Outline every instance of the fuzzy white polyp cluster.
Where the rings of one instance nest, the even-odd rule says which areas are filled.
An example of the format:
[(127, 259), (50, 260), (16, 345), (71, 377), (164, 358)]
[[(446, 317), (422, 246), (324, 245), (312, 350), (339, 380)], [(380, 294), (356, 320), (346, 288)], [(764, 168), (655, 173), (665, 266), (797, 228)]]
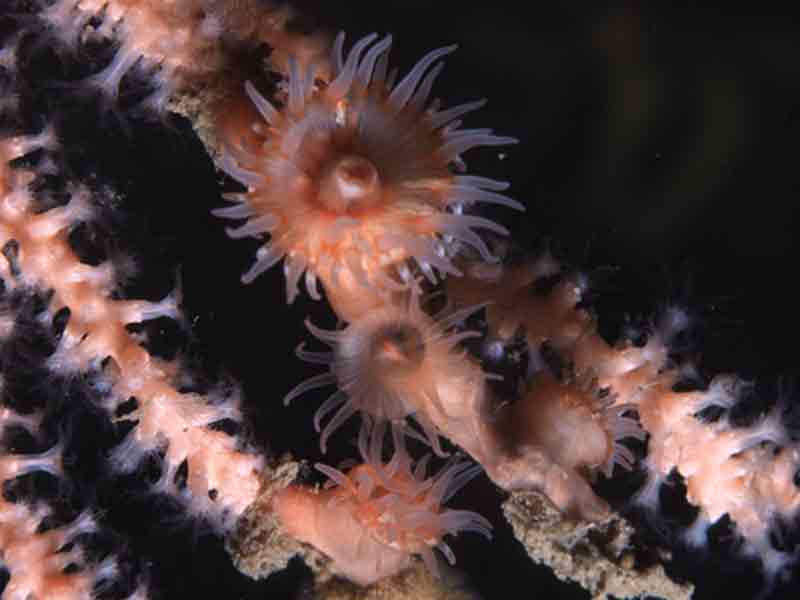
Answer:
[[(101, 527), (89, 512), (83, 512), (66, 525), (42, 529), (43, 520), (52, 516), (52, 511), (41, 506), (9, 501), (4, 497), (0, 497), (0, 564), (9, 571), (9, 581), (5, 583), (2, 598), (9, 600), (29, 600), (33, 598), (56, 598), (60, 600), (82, 600), (95, 596), (94, 591), (100, 585), (107, 585), (119, 577), (120, 571), (116, 556), (110, 554), (96, 564), (90, 560), (77, 542), (81, 536), (97, 532)], [(22, 475), (45, 472), (54, 477), (62, 477), (62, 447), (57, 445), (42, 453), (21, 455), (0, 451), (0, 483), (5, 484)], [(31, 422), (31, 416), (21, 416), (4, 407), (0, 412), (0, 434), (8, 427)], [(145, 587), (138, 587), (126, 600), (145, 600), (148, 596)]]
[[(775, 541), (781, 542), (780, 522), (792, 522), (800, 513), (800, 491), (795, 483), (800, 461), (800, 444), (790, 436), (783, 422), (787, 405), (786, 398), (780, 398), (769, 412), (748, 426), (735, 426), (730, 418), (730, 411), (753, 386), (732, 375), (718, 375), (705, 390), (679, 394), (669, 389), (675, 375), (668, 372), (648, 388), (637, 390), (633, 395), (642, 421), (650, 435), (650, 450), (645, 462), (648, 472), (648, 481), (638, 496), (638, 501), (654, 511), (661, 508), (658, 490), (670, 473), (677, 472), (685, 481), (688, 501), (699, 508), (698, 516), (683, 536), (690, 548), (706, 546), (710, 527), (727, 514), (742, 537), (741, 553), (761, 560), (768, 586), (774, 585), (797, 561), (798, 551), (776, 546)], [(720, 418), (711, 424), (701, 422), (694, 416), (710, 406), (722, 411)]]
[(76, 51), (86, 38), (109, 39), (119, 32), (119, 46), (109, 64), (99, 72), (90, 77), (89, 82), (113, 98), (118, 95), (122, 79), (143, 61), (150, 63), (149, 68), (171, 57), (175, 37), (167, 35), (166, 24), (155, 18), (155, 12), (136, 10), (128, 3), (91, 0), (59, 0), (42, 13), (43, 20), (50, 24), (55, 34), (72, 51)]
[(317, 284), (319, 278), (340, 315), (341, 296), (406, 289), (414, 283), (411, 266), (435, 284), (438, 276), (461, 275), (451, 260), (453, 239), (476, 249), (486, 261), (496, 260), (475, 230), (484, 229), (504, 236), (507, 229), (483, 217), (465, 214), (462, 209), (477, 202), (492, 203), (522, 210), (522, 205), (501, 193), (509, 184), (481, 177), (454, 173), (465, 169), (461, 155), (472, 148), (516, 143), (514, 138), (498, 136), (488, 129), (461, 129), (460, 117), (484, 105), (482, 100), (444, 109), (429, 101), (431, 88), (444, 63), (436, 62), (456, 49), (453, 45), (428, 52), (397, 84), (394, 72), (388, 74), (388, 54), (392, 44), (391, 36), (368, 35), (357, 42), (347, 56), (343, 56), (344, 34), (337, 36), (331, 56), (333, 77), (327, 83), (318, 79), (313, 64), (304, 72), (291, 63), (285, 104), (279, 108), (248, 83), (245, 90), (264, 120), (253, 127), (260, 138), (255, 144), (244, 135), (227, 141), (222, 164), (226, 172), (248, 188), (245, 193), (225, 195), (236, 205), (214, 211), (220, 217), (248, 220), (245, 224), (227, 231), (232, 238), (269, 235), (271, 239), (258, 250), (256, 262), (242, 277), (246, 284), (283, 259), (288, 302), (295, 300), (303, 273), (309, 295), (319, 299)]
[[(118, 579), (120, 574), (117, 556), (110, 554), (98, 561), (91, 560), (78, 541), (81, 537), (98, 531), (100, 526), (89, 511), (84, 511), (66, 525), (43, 527), (43, 523), (55, 513), (40, 503), (9, 499), (5, 493), (0, 496), (0, 563), (8, 573), (8, 581), (3, 583), (2, 598), (10, 600), (50, 599), (80, 600), (96, 596), (97, 589)], [(10, 162), (37, 150), (50, 150), (58, 145), (51, 127), (36, 135), (0, 138), (0, 244), (3, 248), (4, 260), (0, 261), (0, 281), (6, 294), (15, 289), (29, 292), (39, 282), (30, 270), (41, 269), (56, 277), (62, 277), (77, 285), (91, 279), (89, 267), (64, 260), (66, 247), (51, 240), (77, 219), (85, 218), (89, 213), (84, 192), (77, 191), (67, 205), (36, 214), (32, 209), (33, 199), (28, 187), (37, 174), (29, 169), (11, 167)], [(11, 394), (4, 388), (8, 365), (4, 364), (0, 379), (0, 483), (4, 486), (19, 477), (35, 473), (46, 473), (55, 478), (63, 478), (63, 442), (53, 445), (44, 452), (18, 455), (6, 438), (9, 430), (22, 428), (33, 438), (41, 438), (44, 412), (20, 414), (4, 404)], [(19, 323), (19, 315), (4, 303), (0, 310), (0, 349), (4, 355), (13, 351), (5, 347)], [(139, 586), (127, 600), (146, 600), (147, 590)]]
[(57, 0), (40, 14), (41, 19), (47, 24), (56, 38), (73, 53), (79, 51), (82, 43), (89, 39), (114, 40), (116, 47), (113, 57), (103, 69), (89, 77), (86, 83), (115, 100), (119, 95), (123, 79), (132, 72), (147, 76), (156, 87), (143, 101), (146, 106), (160, 114), (165, 114), (170, 100), (177, 90), (186, 89), (214, 68), (221, 68), (220, 42), (223, 31), (222, 14), (225, 10), (225, 4), (209, 0), (174, 0), (159, 2), (146, 2), (138, 0)]

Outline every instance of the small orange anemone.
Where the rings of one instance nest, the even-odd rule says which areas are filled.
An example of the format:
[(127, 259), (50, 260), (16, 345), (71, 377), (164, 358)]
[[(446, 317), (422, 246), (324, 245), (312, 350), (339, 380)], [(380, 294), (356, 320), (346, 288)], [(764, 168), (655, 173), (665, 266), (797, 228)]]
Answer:
[(438, 566), (433, 550), (438, 548), (453, 565), (455, 556), (443, 538), (463, 532), (476, 532), (491, 539), (491, 524), (482, 516), (472, 511), (448, 509), (443, 505), (481, 471), (481, 467), (453, 458), (435, 475), (428, 477), (426, 473), (430, 454), (415, 464), (404, 448), (401, 436), (395, 436), (396, 451), (388, 463), (382, 462), (381, 449), (384, 432), (382, 424), (378, 424), (370, 436), (365, 429), (359, 439), (359, 449), (364, 462), (345, 471), (317, 463), (316, 468), (330, 478), (322, 492), (317, 493), (299, 486), (290, 486), (276, 495), (273, 506), (285, 529), (295, 537), (314, 546), (329, 556), (334, 562), (334, 569), (355, 581), (366, 584), (405, 568), (410, 555), (420, 555), (433, 575), (438, 575)]
[[(407, 302), (391, 305), (372, 311), (340, 330), (332, 331), (320, 329), (306, 320), (306, 326), (316, 337), (333, 347), (333, 352), (309, 352), (301, 345), (297, 351), (298, 357), (309, 362), (328, 365), (328, 372), (312, 377), (291, 390), (284, 399), (285, 404), (309, 390), (335, 384), (339, 388), (319, 408), (313, 421), (320, 432), (321, 420), (338, 406), (337, 411), (322, 431), (321, 446), (324, 453), (330, 434), (357, 412), (374, 419), (386, 421), (429, 444), (438, 455), (445, 455), (440, 446), (436, 427), (428, 416), (430, 409), (440, 405), (440, 389), (443, 383), (463, 375), (464, 352), (456, 351), (458, 344), (465, 339), (481, 335), (475, 331), (451, 331), (452, 327), (483, 306), (469, 307), (440, 318), (430, 317), (421, 310), (417, 294), (411, 293)], [(411, 417), (423, 429), (424, 437), (405, 425), (405, 417)]]

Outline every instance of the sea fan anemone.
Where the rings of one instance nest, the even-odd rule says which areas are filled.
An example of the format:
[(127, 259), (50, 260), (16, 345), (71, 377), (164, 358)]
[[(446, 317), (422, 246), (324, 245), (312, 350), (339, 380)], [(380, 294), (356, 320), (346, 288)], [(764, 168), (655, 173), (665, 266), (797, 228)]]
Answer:
[(427, 567), (435, 575), (439, 575), (431, 547), (439, 549), (452, 565), (456, 562), (453, 552), (443, 540), (444, 535), (465, 532), (479, 533), (491, 539), (491, 525), (483, 516), (471, 511), (447, 509), (442, 506), (481, 471), (481, 467), (454, 457), (436, 475), (425, 477), (430, 454), (415, 464), (405, 449), (402, 436), (395, 436), (395, 452), (389, 463), (382, 462), (381, 450), (384, 433), (382, 424), (378, 423), (370, 434), (365, 433), (372, 427), (363, 428), (359, 439), (359, 450), (365, 464), (354, 467), (346, 473), (322, 464), (315, 464), (316, 468), (331, 478), (328, 485), (335, 486), (334, 502), (350, 503), (350, 509), (354, 517), (370, 530), (371, 534), (387, 545), (421, 555)]
[(635, 463), (635, 455), (622, 442), (626, 437), (644, 441), (647, 435), (635, 417), (625, 414), (637, 409), (633, 404), (619, 402), (617, 397), (606, 389), (598, 388), (594, 379), (587, 376), (566, 375), (559, 380), (546, 370), (536, 373), (535, 382), (528, 391), (515, 401), (504, 405), (495, 414), (492, 433), (502, 445), (502, 452), (492, 461), (481, 461), (492, 480), (505, 490), (539, 490), (563, 513), (586, 520), (598, 520), (608, 516), (608, 505), (594, 491), (588, 482), (599, 472), (611, 477), (615, 464), (630, 471)]
[(495, 136), (490, 129), (460, 129), (459, 117), (484, 105), (483, 99), (444, 110), (428, 102), (431, 87), (443, 64), (436, 61), (455, 50), (455, 46), (442, 47), (425, 55), (397, 85), (386, 71), (392, 36), (377, 41), (376, 33), (360, 39), (343, 59), (344, 34), (338, 34), (332, 49), (332, 78), (328, 84), (319, 80), (313, 64), (303, 73), (295, 63), (290, 64), (286, 105), (278, 109), (247, 82), (246, 92), (266, 122), (254, 125), (264, 143), (252, 143), (251, 131), (227, 140), (221, 168), (248, 188), (248, 192), (224, 196), (237, 205), (213, 211), (220, 217), (248, 220), (243, 226), (227, 230), (232, 238), (269, 234), (271, 239), (258, 250), (256, 263), (241, 277), (246, 284), (283, 259), (288, 303), (295, 299), (302, 274), (310, 296), (319, 298), (317, 279), (321, 279), (327, 291), (341, 284), (352, 290), (351, 295), (405, 289), (415, 282), (409, 266), (415, 266), (435, 284), (437, 275), (460, 274), (452, 262), (448, 243), (454, 239), (475, 248), (485, 260), (496, 260), (474, 229), (486, 229), (505, 236), (505, 228), (483, 217), (463, 214), (463, 208), (477, 202), (494, 203), (522, 210), (522, 204), (498, 193), (509, 184), (481, 177), (452, 174), (463, 169), (461, 154), (472, 148), (516, 143), (514, 138)]
[[(637, 419), (625, 414), (636, 409), (635, 405), (615, 403), (616, 396), (598, 388), (595, 380), (589, 377), (563, 382), (544, 371), (538, 374), (535, 386), (511, 408), (505, 418), (508, 434), (521, 446), (536, 446), (543, 450), (553, 462), (568, 470), (578, 473), (587, 470), (598, 470), (610, 478), (615, 463), (630, 471), (636, 461), (633, 453), (620, 442), (624, 438), (643, 440), (647, 437)], [(575, 439), (581, 439), (580, 444), (575, 444)]]
[(439, 549), (452, 565), (456, 558), (443, 537), (464, 532), (476, 532), (491, 539), (491, 524), (482, 516), (472, 511), (448, 509), (443, 505), (481, 471), (481, 467), (453, 457), (437, 474), (428, 477), (426, 473), (430, 454), (414, 464), (403, 445), (402, 436), (395, 436), (395, 450), (390, 462), (384, 463), (381, 453), (384, 430), (379, 422), (371, 435), (362, 430), (358, 445), (364, 463), (343, 471), (319, 463), (315, 467), (330, 479), (323, 490), (318, 493), (294, 485), (279, 492), (274, 502), (276, 513), (286, 529), (297, 538), (313, 545), (330, 556), (336, 570), (361, 583), (368, 583), (408, 566), (407, 556), (414, 554), (420, 555), (431, 573), (438, 576), (438, 565), (432, 549)]
[(417, 294), (411, 293), (406, 304), (389, 305), (365, 315), (342, 330), (333, 331), (323, 330), (306, 321), (306, 326), (316, 337), (333, 347), (333, 352), (309, 352), (301, 345), (297, 351), (298, 357), (309, 362), (328, 365), (328, 372), (312, 377), (291, 390), (284, 399), (285, 404), (309, 390), (334, 384), (339, 388), (319, 408), (314, 418), (315, 427), (320, 431), (321, 420), (335, 408), (339, 409), (325, 427), (320, 440), (323, 452), (330, 434), (356, 412), (378, 420), (389, 421), (397, 428), (404, 428), (406, 416), (412, 416), (426, 434), (422, 437), (413, 429), (407, 427), (406, 432), (425, 441), (440, 455), (444, 454), (440, 447), (436, 427), (427, 415), (430, 410), (440, 409), (439, 389), (442, 385), (474, 371), (465, 367), (465, 356), (453, 350), (462, 340), (480, 335), (476, 331), (448, 332), (452, 327), (483, 306), (469, 307), (440, 318), (431, 318), (420, 309)]

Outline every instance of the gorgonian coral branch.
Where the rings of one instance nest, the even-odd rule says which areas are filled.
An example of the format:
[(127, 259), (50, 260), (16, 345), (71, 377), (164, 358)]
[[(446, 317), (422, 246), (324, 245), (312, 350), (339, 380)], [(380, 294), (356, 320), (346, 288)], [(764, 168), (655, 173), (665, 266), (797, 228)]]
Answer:
[(232, 56), (242, 47), (254, 50), (259, 44), (268, 43), (274, 50), (272, 61), (274, 68), (285, 70), (290, 53), (305, 64), (316, 59), (329, 40), (323, 34), (313, 37), (290, 33), (286, 28), (294, 13), (292, 9), (257, 0), (176, 0), (167, 2), (146, 0), (56, 0), (39, 15), (54, 36), (72, 52), (76, 52), (84, 41), (94, 39), (113, 40), (117, 47), (109, 63), (85, 82), (100, 89), (111, 99), (119, 96), (123, 80), (132, 73), (148, 76), (155, 88), (145, 100), (145, 104), (160, 113), (165, 113), (176, 92), (185, 92), (205, 87), (229, 68)]
[[(148, 451), (164, 450), (165, 468), (158, 486), (161, 490), (182, 495), (190, 508), (225, 529), (257, 495), (260, 484), (257, 475), (263, 467), (263, 456), (243, 451), (237, 438), (209, 428), (216, 421), (239, 418), (238, 398), (233, 392), (207, 398), (177, 389), (174, 383), (175, 366), (150, 355), (126, 326), (161, 316), (177, 316), (176, 296), (157, 302), (115, 299), (115, 269), (111, 260), (95, 266), (82, 263), (69, 244), (69, 233), (75, 225), (90, 218), (92, 213), (91, 194), (87, 189), (74, 185), (67, 204), (36, 213), (36, 201), (29, 188), (36, 172), (15, 173), (7, 161), (40, 145), (56, 145), (51, 129), (38, 136), (13, 138), (0, 142), (0, 242), (6, 259), (0, 263), (0, 272), (7, 290), (30, 289), (50, 291), (49, 318), (66, 309), (69, 317), (55, 351), (46, 365), (58, 374), (93, 371), (101, 371), (108, 411), (113, 414), (126, 401), (135, 397), (138, 406), (124, 417), (138, 422), (111, 456), (113, 464), (125, 473), (134, 469)], [(189, 467), (185, 490), (178, 490), (175, 476), (184, 463)]]
[[(20, 414), (5, 404), (10, 392), (6, 388), (7, 379), (15, 375), (4, 361), (0, 366), (0, 435), (3, 439), (0, 450), (0, 485), (3, 489), (0, 499), (0, 564), (8, 570), (9, 578), (3, 585), (2, 598), (10, 600), (23, 600), (51, 598), (55, 600), (80, 600), (97, 597), (97, 591), (120, 577), (118, 561), (114, 555), (108, 554), (101, 560), (93, 560), (78, 542), (81, 538), (97, 532), (101, 527), (90, 511), (85, 510), (66, 524), (43, 526), (56, 513), (42, 504), (9, 497), (7, 485), (24, 476), (45, 473), (56, 479), (63, 478), (63, 442), (51, 445), (47, 450), (33, 453), (20, 453), (11, 448), (7, 438), (11, 430), (24, 430), (33, 440), (42, 436), (42, 412)], [(30, 200), (28, 186), (35, 176), (31, 170), (10, 168), (10, 162), (31, 152), (55, 144), (52, 129), (46, 129), (41, 134), (0, 139), (0, 242), (9, 264), (1, 269), (4, 299), (14, 291), (14, 279), (22, 276), (19, 267), (20, 253), (29, 251), (35, 257), (37, 253), (28, 244), (24, 251), (19, 247), (31, 237), (46, 236), (58, 230), (59, 215), (40, 219), (28, 214), (27, 230), (23, 233), (20, 222)], [(10, 343), (16, 331), (20, 316), (6, 306), (5, 301), (0, 310), (0, 347)], [(143, 585), (127, 596), (127, 600), (145, 600), (149, 595)], [(54, 245), (50, 250), (52, 259), (58, 261), (61, 247)], [(47, 259), (40, 257), (38, 262), (47, 263)], [(73, 269), (74, 276), (81, 275)]]
[[(670, 345), (690, 324), (686, 312), (676, 307), (664, 311), (643, 344), (624, 339), (611, 345), (598, 333), (596, 320), (578, 305), (580, 294), (573, 277), (565, 275), (550, 287), (550, 294), (531, 294), (531, 289), (540, 277), (559, 271), (548, 256), (518, 268), (486, 267), (481, 263), (466, 266), (468, 277), (448, 280), (449, 296), (457, 305), (496, 296), (500, 301), (489, 308), (489, 336), (502, 344), (521, 334), (532, 357), (529, 390), (519, 401), (497, 413), (497, 442), (511, 450), (500, 464), (504, 479), (492, 478), (508, 489), (542, 489), (560, 509), (574, 508), (586, 518), (602, 514), (602, 502), (586, 484), (580, 472), (588, 467), (598, 467), (608, 474), (614, 463), (630, 468), (634, 457), (619, 441), (627, 437), (647, 439), (647, 455), (642, 462), (648, 477), (635, 500), (652, 510), (661, 510), (660, 487), (675, 473), (685, 480), (688, 500), (699, 512), (683, 538), (691, 546), (705, 546), (710, 527), (726, 514), (735, 523), (744, 554), (761, 560), (770, 585), (796, 561), (797, 553), (773, 544), (779, 524), (796, 518), (800, 504), (800, 490), (795, 482), (800, 460), (799, 444), (790, 436), (784, 420), (789, 402), (780, 397), (768, 413), (747, 426), (733, 424), (730, 414), (751, 387), (734, 375), (718, 375), (708, 385), (689, 391), (680, 391), (684, 371), (670, 359)], [(569, 375), (556, 382), (542, 353), (555, 351)], [(706, 423), (698, 416), (710, 407), (722, 413), (715, 423)], [(592, 393), (575, 386), (574, 376), (591, 383)], [(568, 476), (550, 477), (555, 467), (567, 469)], [(640, 426), (629, 413), (636, 412)]]

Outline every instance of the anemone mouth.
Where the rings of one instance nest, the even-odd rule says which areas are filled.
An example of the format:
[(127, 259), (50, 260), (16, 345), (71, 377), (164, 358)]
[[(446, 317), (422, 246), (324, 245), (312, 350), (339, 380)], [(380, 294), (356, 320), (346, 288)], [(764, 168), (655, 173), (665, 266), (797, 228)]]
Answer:
[(346, 154), (333, 161), (325, 170), (318, 179), (320, 183), (317, 197), (321, 206), (339, 215), (346, 214), (356, 215), (371, 207), (379, 205), (382, 199), (382, 191), (381, 180), (378, 170), (371, 160), (358, 155)]
[(375, 367), (389, 375), (395, 374), (399, 375), (408, 374), (412, 372), (423, 363), (426, 353), (426, 347), (422, 332), (417, 328), (409, 324), (392, 323), (384, 326), (376, 331), (370, 343), (369, 354), (372, 358)]

